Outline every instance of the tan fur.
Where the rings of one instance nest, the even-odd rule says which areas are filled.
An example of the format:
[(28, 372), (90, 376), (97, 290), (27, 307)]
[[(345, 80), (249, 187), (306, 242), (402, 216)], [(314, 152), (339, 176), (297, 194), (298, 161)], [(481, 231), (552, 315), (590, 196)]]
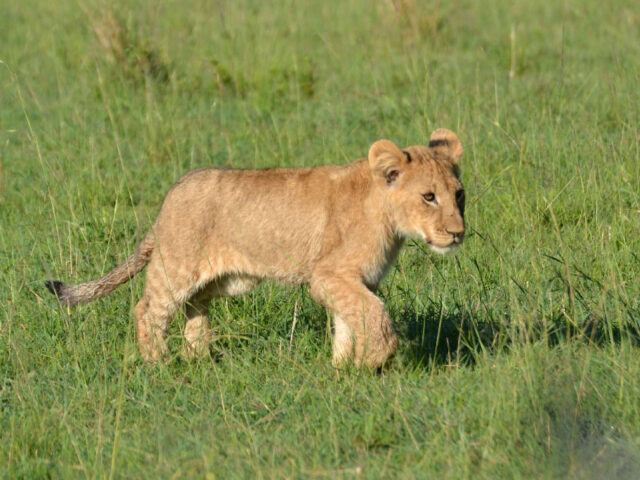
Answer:
[[(207, 351), (209, 338), (208, 303), (212, 297), (245, 294), (264, 279), (309, 284), (312, 297), (333, 313), (334, 329), (333, 362), (339, 364), (348, 361), (361, 365), (380, 366), (395, 352), (397, 341), (389, 316), (374, 292), (397, 255), (403, 240), (408, 237), (423, 239), (434, 251), (445, 252), (459, 245), (464, 233), (464, 196), (458, 174), (458, 161), (463, 151), (456, 134), (440, 128), (432, 134), (430, 145), (409, 147), (401, 150), (389, 140), (380, 140), (371, 146), (368, 157), (345, 166), (324, 166), (313, 168), (252, 170), (204, 168), (188, 173), (169, 191), (153, 227), (128, 260), (101, 279), (75, 286), (55, 282), (50, 285), (63, 302), (71, 304), (90, 301), (106, 294), (138, 272), (148, 262), (145, 291), (135, 310), (137, 336), (142, 357), (150, 361), (159, 361), (167, 352), (165, 337), (169, 322), (180, 307), (186, 306), (187, 323), (185, 329), (188, 353), (197, 355)], [(424, 194), (434, 193), (434, 201), (425, 201)]]

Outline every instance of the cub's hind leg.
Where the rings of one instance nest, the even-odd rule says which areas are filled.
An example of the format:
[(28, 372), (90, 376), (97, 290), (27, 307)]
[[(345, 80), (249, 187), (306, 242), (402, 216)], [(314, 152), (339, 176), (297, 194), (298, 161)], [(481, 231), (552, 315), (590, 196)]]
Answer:
[(259, 279), (253, 277), (241, 275), (229, 275), (219, 277), (193, 296), (186, 306), (187, 321), (184, 333), (186, 344), (186, 355), (191, 358), (201, 356), (207, 352), (212, 334), (210, 330), (208, 312), (209, 304), (212, 298), (217, 297), (241, 295), (250, 291), (259, 283)]
[(145, 293), (138, 303), (135, 308), (136, 330), (139, 351), (143, 359), (148, 362), (157, 362), (167, 355), (168, 349), (166, 342), (166, 332), (170, 322), (176, 310), (175, 304), (170, 297), (159, 296), (152, 290), (145, 289)]
[(215, 281), (196, 294), (186, 303), (186, 313), (187, 321), (185, 327), (184, 334), (186, 342), (186, 356), (189, 358), (201, 357), (205, 354), (208, 348), (211, 335), (209, 324), (210, 324), (208, 313), (209, 304), (211, 300), (216, 294), (217, 289), (215, 283)]
[(155, 363), (165, 357), (168, 352), (166, 337), (169, 325), (176, 312), (196, 288), (194, 276), (176, 266), (172, 269), (168, 268), (159, 256), (154, 253), (148, 267), (144, 295), (135, 307), (136, 329), (139, 350), (144, 360)]

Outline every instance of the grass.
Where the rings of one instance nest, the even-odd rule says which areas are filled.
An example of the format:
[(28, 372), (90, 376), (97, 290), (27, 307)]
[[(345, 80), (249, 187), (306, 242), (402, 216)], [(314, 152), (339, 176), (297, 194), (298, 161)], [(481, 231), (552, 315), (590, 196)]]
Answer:
[[(440, 2), (436, 1), (272, 2), (76, 2), (4, 2), (0, 7), (0, 448), (0, 474), (7, 478), (355, 478), (637, 478), (640, 473), (640, 285), (637, 280), (640, 263), (640, 18), (634, 1), (617, 0), (604, 9), (599, 1)], [(215, 300), (210, 310), (217, 335), (210, 360), (188, 363), (181, 359), (180, 320), (172, 325), (171, 362), (158, 366), (143, 365), (136, 352), (131, 310), (143, 287), (143, 275), (97, 303), (66, 311), (43, 289), (46, 278), (82, 281), (95, 278), (125, 259), (154, 217), (165, 192), (185, 171), (205, 165), (245, 167), (302, 166), (347, 162), (364, 155), (372, 142), (385, 136), (402, 145), (426, 142), (429, 132), (442, 125), (457, 131), (467, 150), (461, 167), (467, 192), (468, 238), (456, 256), (439, 257), (410, 241), (380, 290), (403, 341), (393, 367), (382, 375), (331, 369), (327, 314), (310, 300), (306, 289), (264, 284), (249, 296)], [(292, 341), (291, 330), (295, 305), (299, 313)]]

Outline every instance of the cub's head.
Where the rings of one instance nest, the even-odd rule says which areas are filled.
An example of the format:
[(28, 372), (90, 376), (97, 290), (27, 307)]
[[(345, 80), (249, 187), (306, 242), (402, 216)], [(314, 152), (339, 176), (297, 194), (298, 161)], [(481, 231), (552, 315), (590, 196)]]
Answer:
[(368, 159), (377, 191), (385, 196), (384, 207), (397, 234), (404, 237), (415, 237), (423, 239), (435, 252), (445, 253), (456, 247), (462, 242), (465, 231), (464, 218), (465, 193), (459, 177), (459, 161), (464, 150), (458, 138), (451, 130), (439, 129), (432, 133), (428, 146), (413, 146), (401, 149), (389, 140), (381, 140), (374, 143), (370, 149)]

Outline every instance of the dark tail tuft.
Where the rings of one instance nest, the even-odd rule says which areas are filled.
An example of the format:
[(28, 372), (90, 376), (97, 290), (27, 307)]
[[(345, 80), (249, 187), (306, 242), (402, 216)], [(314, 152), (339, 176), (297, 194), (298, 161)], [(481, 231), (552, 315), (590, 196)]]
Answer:
[(64, 285), (62, 282), (58, 281), (47, 280), (45, 284), (48, 290), (57, 297), (61, 299), (62, 293), (62, 289)]

